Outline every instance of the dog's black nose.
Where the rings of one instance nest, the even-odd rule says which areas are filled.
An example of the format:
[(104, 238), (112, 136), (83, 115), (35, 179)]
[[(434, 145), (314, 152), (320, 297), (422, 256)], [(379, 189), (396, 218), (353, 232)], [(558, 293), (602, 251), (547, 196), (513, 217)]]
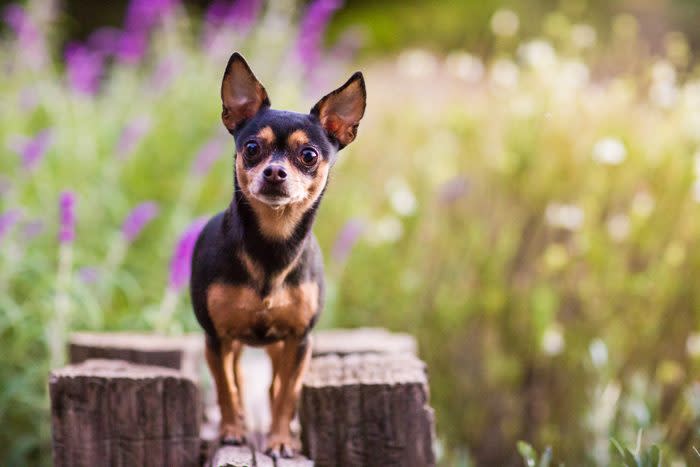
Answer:
[(287, 177), (287, 173), (284, 168), (284, 167), (280, 165), (272, 164), (265, 168), (263, 172), (263, 175), (266, 181), (272, 183), (280, 183), (284, 181)]

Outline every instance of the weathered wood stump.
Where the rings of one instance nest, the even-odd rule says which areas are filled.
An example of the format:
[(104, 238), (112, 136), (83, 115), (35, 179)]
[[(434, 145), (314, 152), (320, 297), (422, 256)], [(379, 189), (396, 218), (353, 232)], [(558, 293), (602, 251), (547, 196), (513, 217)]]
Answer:
[(429, 392), (424, 362), (409, 354), (376, 354), (366, 353), (343, 356), (331, 355), (314, 358), (304, 382), (299, 409), (304, 454), (314, 460), (316, 466), (430, 466), (436, 464), (433, 451), (434, 431), (434, 414), (428, 403)]
[(69, 341), (69, 355), (70, 363), (79, 363), (89, 359), (116, 359), (139, 364), (161, 366), (182, 371), (186, 375), (197, 380), (201, 369), (204, 365), (204, 337), (200, 334), (190, 334), (182, 336), (166, 336), (150, 334), (128, 333), (100, 333), (80, 332), (71, 334)]
[(89, 360), (83, 363), (51, 371), (49, 383), (52, 413), (53, 453), (54, 466), (168, 466), (199, 466), (199, 436), (201, 412), (199, 391), (194, 381), (178, 371), (158, 366), (144, 366), (117, 360)]
[(314, 333), (314, 341), (312, 351), (314, 357), (326, 355), (342, 355), (372, 353), (391, 354), (417, 354), (417, 345), (414, 337), (408, 334), (390, 332), (382, 328), (356, 328), (354, 329), (335, 329), (318, 331)]

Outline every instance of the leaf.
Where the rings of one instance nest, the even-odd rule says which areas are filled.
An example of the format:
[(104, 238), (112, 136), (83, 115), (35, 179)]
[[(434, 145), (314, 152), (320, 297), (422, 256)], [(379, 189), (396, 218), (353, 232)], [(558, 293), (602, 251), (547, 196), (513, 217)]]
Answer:
[(518, 451), (523, 458), (525, 462), (528, 467), (533, 467), (536, 465), (536, 461), (537, 455), (533, 447), (529, 443), (522, 441), (517, 441), (517, 447)]
[(541, 457), (539, 462), (538, 467), (549, 467), (551, 462), (552, 456), (552, 449), (549, 445), (545, 450)]
[(620, 459), (626, 466), (631, 467), (640, 467), (636, 459), (632, 453), (626, 448), (621, 445), (618, 441), (613, 438), (610, 438), (611, 450), (613, 454), (617, 454)]
[(661, 467), (661, 457), (660, 450), (657, 445), (653, 445), (649, 448), (648, 452), (650, 464), (653, 467)]

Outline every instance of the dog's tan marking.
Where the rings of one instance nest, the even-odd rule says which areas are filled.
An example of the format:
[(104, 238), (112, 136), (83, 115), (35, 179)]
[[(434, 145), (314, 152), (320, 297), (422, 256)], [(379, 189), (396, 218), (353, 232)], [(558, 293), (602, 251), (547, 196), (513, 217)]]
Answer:
[(262, 234), (271, 240), (283, 240), (289, 238), (305, 213), (313, 204), (317, 200), (326, 184), (329, 170), (329, 165), (327, 161), (321, 160), (314, 179), (310, 179), (302, 174), (292, 165), (287, 166), (291, 176), (288, 183), (299, 183), (304, 185), (299, 188), (304, 191), (305, 197), (300, 201), (276, 208), (272, 207), (253, 197), (250, 191), (250, 182), (260, 175), (261, 167), (265, 167), (266, 163), (261, 163), (247, 172), (244, 166), (240, 155), (236, 163), (236, 176), (240, 187), (255, 213)]
[(268, 296), (262, 298), (251, 286), (215, 283), (207, 289), (207, 308), (217, 334), (222, 338), (247, 340), (256, 337), (252, 333), (254, 329), (264, 326), (267, 330), (267, 337), (283, 338), (304, 335), (313, 317), (318, 309), (319, 291), (318, 284), (311, 282), (306, 282), (296, 286), (285, 286), (274, 288)]
[(243, 418), (243, 409), (241, 405), (241, 397), (239, 392), (240, 376), (235, 376), (234, 367), (237, 360), (236, 353), (240, 353), (240, 342), (237, 349), (229, 338), (221, 341), (219, 352), (215, 352), (209, 345), (205, 345), (205, 356), (216, 386), (218, 404), (221, 412), (220, 433), (222, 437), (242, 440), (245, 435), (245, 424)]
[(263, 283), (265, 274), (263, 268), (244, 251), (242, 250), (238, 252), (238, 256), (245, 268), (248, 274), (252, 281), (256, 286), (261, 287)]
[(301, 388), (303, 375), (305, 374), (309, 364), (311, 355), (312, 337), (308, 336), (305, 343), (298, 339), (289, 339), (285, 340), (282, 347), (275, 348), (268, 350), (273, 366), (273, 381), (270, 389), (272, 420), (267, 441), (269, 449), (279, 449), (283, 445), (290, 447), (293, 440), (290, 430), (290, 423), (294, 415)]
[(288, 137), (287, 141), (287, 145), (292, 148), (297, 148), (303, 145), (308, 144), (310, 140), (307, 133), (303, 129), (298, 129), (291, 133)]
[(258, 130), (257, 137), (269, 146), (273, 145), (276, 139), (273, 131), (270, 126), (266, 126)]

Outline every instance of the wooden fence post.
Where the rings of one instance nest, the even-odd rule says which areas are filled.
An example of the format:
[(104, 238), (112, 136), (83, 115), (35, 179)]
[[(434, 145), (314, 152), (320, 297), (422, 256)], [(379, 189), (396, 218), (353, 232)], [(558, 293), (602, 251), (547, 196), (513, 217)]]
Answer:
[(424, 363), (412, 355), (365, 353), (342, 356), (330, 355), (313, 358), (304, 383), (299, 409), (304, 454), (313, 459), (316, 466), (364, 466), (368, 465), (421, 467), (436, 465), (433, 451), (434, 433), (434, 414), (428, 403), (429, 393)]
[(49, 383), (52, 413), (53, 453), (54, 466), (136, 466), (191, 467), (200, 466), (200, 429), (201, 409), (199, 392), (195, 382), (178, 371), (162, 367), (138, 365), (118, 360), (89, 360), (80, 364), (68, 366), (51, 372)]

